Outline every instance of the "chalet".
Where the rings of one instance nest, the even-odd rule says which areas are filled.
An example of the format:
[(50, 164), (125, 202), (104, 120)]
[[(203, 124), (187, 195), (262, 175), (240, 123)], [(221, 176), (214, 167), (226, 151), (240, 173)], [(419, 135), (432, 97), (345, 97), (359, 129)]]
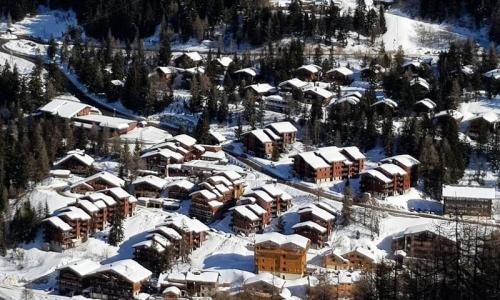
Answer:
[(172, 286), (163, 290), (162, 295), (164, 300), (174, 300), (181, 299), (182, 295), (182, 291), (177, 287), (176, 286)]
[(333, 146), (329, 147), (324, 147), (317, 150), (315, 154), (320, 157), (330, 165), (330, 175), (329, 173), (330, 180), (339, 180), (350, 177), (350, 166), (353, 164), (340, 152), (340, 148)]
[(382, 173), (386, 176), (391, 179), (393, 188), (393, 190), (388, 192), (393, 195), (398, 194), (402, 194), (410, 189), (411, 183), (410, 173), (407, 172), (402, 168), (395, 164), (389, 163), (383, 163), (376, 168), (376, 169)]
[(182, 180), (177, 180), (170, 183), (166, 186), (167, 194), (169, 198), (180, 199), (185, 199), (189, 198), (189, 194), (190, 194), (194, 187), (193, 183), (185, 179), (180, 179)]
[(436, 109), (437, 105), (435, 102), (428, 98), (425, 98), (418, 101), (414, 104), (414, 108), (415, 112), (420, 113), (432, 113)]
[(222, 134), (218, 132), (210, 131), (209, 134), (209, 144), (212, 145), (220, 145), (226, 142), (228, 140)]
[(152, 175), (147, 175), (149, 176), (139, 177), (132, 182), (133, 189), (136, 197), (145, 197), (156, 198), (160, 197), (161, 193), (162, 193), (165, 186), (166, 186), (167, 182), (166, 180), (156, 176)]
[(211, 151), (207, 151), (202, 154), (201, 154), (200, 158), (201, 160), (219, 162), (227, 162), (227, 159), (224, 151), (220, 150), (222, 151), (217, 151), (215, 152)]
[(177, 287), (180, 291), (181, 295), (188, 297), (196, 297), (209, 298), (213, 296), (217, 293), (219, 287), (220, 275), (218, 272), (212, 271), (200, 271), (194, 270), (183, 273), (178, 273), (162, 274), (160, 275), (167, 278), (160, 278), (159, 283), (161, 287), (168, 287), (166, 288)]
[(253, 84), (246, 87), (246, 90), (254, 96), (258, 98), (265, 96), (268, 96), (273, 94), (276, 93), (276, 88), (273, 86), (267, 83), (259, 83), (257, 84)]
[(263, 97), (263, 101), (266, 103), (264, 105), (266, 110), (274, 111), (277, 112), (281, 113), (285, 113), (289, 112), (289, 101), (282, 96), (280, 95), (269, 95), (271, 96), (267, 96)]
[(304, 65), (298, 68), (296, 71), (297, 76), (301, 79), (307, 81), (314, 81), (318, 80), (321, 75), (321, 72), (322, 68), (316, 65), (312, 64), (307, 64), (309, 65)]
[(220, 73), (221, 72), (226, 71), (230, 65), (231, 64), (233, 63), (233, 59), (229, 57), (225, 56), (226, 57), (222, 57), (215, 59), (215, 62)]
[[(238, 233), (238, 232), (242, 232), (246, 234), (254, 233), (262, 231), (264, 227), (264, 224), (262, 224), (262, 218), (260, 217), (249, 208), (243, 205), (234, 207), (232, 217), (233, 230)], [(261, 208), (264, 212), (266, 211)]]
[(398, 108), (398, 103), (391, 99), (387, 98), (384, 98), (377, 101), (370, 105), (377, 111), (377, 113), (381, 114), (385, 111), (389, 111), (393, 112), (397, 110)]
[(203, 59), (201, 55), (197, 52), (185, 52), (178, 56), (173, 60), (175, 66), (179, 68), (186, 69), (196, 67), (200, 65), (202, 63)]
[(392, 236), (392, 250), (396, 251), (400, 250), (404, 251), (407, 257), (427, 259), (431, 259), (436, 257), (436, 255), (452, 255), (456, 250), (456, 241), (450, 237), (451, 235), (449, 231), (434, 224), (425, 224), (421, 225), (417, 225), (406, 228), (405, 230)]
[[(86, 241), (89, 235), (90, 231), (91, 216), (90, 216), (83, 210), (77, 207), (71, 206), (67, 206), (56, 211), (54, 214), (68, 225), (71, 227), (69, 234), (71, 240), (70, 244), (61, 245), (62, 249), (66, 249), (70, 247), (74, 247), (80, 243)], [(53, 236), (51, 231), (48, 236), (45, 237), (46, 242), (50, 242)]]
[(306, 238), (296, 234), (290, 235), (283, 235), (276, 232), (266, 233), (267, 234), (256, 235), (255, 244), (255, 252), (254, 256), (255, 260), (256, 273), (270, 273), (285, 279), (295, 279), (300, 278), (306, 274), (307, 254), (311, 242)]
[(281, 92), (284, 93), (289, 93), (293, 94), (295, 92), (302, 92), (307, 88), (312, 86), (312, 84), (308, 82), (303, 81), (297, 78), (293, 78), (280, 83), (278, 86)]
[(48, 244), (49, 249), (55, 251), (59, 251), (70, 248), (74, 246), (72, 231), (72, 227), (67, 223), (57, 216), (53, 216), (43, 220), (42, 224), (44, 236), (44, 242)]
[(131, 246), (134, 250), (134, 260), (138, 262), (143, 266), (147, 268), (153, 269), (156, 267), (151, 263), (156, 263), (151, 256), (151, 250), (154, 250), (159, 256), (167, 249), (172, 248), (172, 243), (164, 236), (160, 234), (156, 233), (150, 233), (146, 235), (146, 239)]
[(410, 82), (410, 86), (414, 91), (417, 95), (424, 95), (430, 92), (431, 87), (429, 83), (424, 79), (420, 77), (415, 77), (417, 78), (413, 78)]
[(279, 216), (279, 211), (277, 210), (277, 206), (274, 198), (272, 197), (266, 192), (262, 190), (254, 190), (245, 196), (253, 198), (257, 201), (255, 202), (266, 211), (268, 215), (274, 217)]
[(375, 169), (372, 169), (361, 172), (360, 189), (363, 192), (367, 192), (372, 193), (376, 195), (380, 195), (384, 196), (391, 195), (395, 192), (394, 191), (393, 181), (388, 177), (381, 172)]
[(130, 259), (126, 259), (104, 265), (100, 267), (84, 277), (85, 286), (87, 286), (90, 292), (90, 297), (100, 299), (131, 299), (136, 298), (143, 289), (150, 278), (152, 274), (149, 270), (143, 267), (135, 261)]
[(415, 186), (417, 182), (418, 176), (418, 166), (420, 163), (418, 160), (411, 156), (407, 154), (401, 154), (403, 155), (398, 155), (390, 157), (380, 160), (381, 163), (385, 163), (394, 164), (398, 166), (404, 170), (410, 177), (410, 180), (411, 186)]
[(84, 200), (88, 200), (100, 209), (100, 213), (96, 217), (94, 222), (97, 229), (101, 231), (112, 218), (116, 212), (118, 206), (116, 201), (111, 197), (104, 194), (100, 192), (93, 192), (79, 198)]
[(444, 213), (449, 214), (463, 216), (478, 216), (490, 218), (492, 213), (492, 208), (493, 202), (496, 198), (496, 193), (495, 188), (490, 188), (473, 186), (443, 185), (442, 192), (442, 196), (444, 203)]
[(483, 73), (483, 77), (484, 77), (491, 81), (496, 81), (500, 80), (500, 69), (494, 69), (487, 72)]
[(206, 234), (209, 229), (206, 225), (196, 219), (193, 219), (181, 214), (174, 213), (168, 216), (163, 223), (158, 226), (164, 226), (175, 229), (182, 237), (183, 241), (192, 249), (196, 249), (200, 247), (206, 238)]
[(296, 142), (297, 128), (290, 123), (290, 122), (285, 121), (283, 122), (271, 123), (265, 128), (268, 128), (272, 130), (275, 134), (279, 136), (278, 145), (279, 146), (281, 151), (288, 148), (292, 144)]
[(361, 99), (361, 97), (358, 97), (357, 94), (347, 94), (337, 99), (331, 103), (333, 105), (342, 107), (351, 108), (358, 105), (360, 103)]
[(472, 117), (474, 118), (469, 119), (469, 136), (477, 138), (482, 134), (486, 134), (493, 133), (498, 128), (498, 124), (500, 124), (500, 116), (494, 112), (489, 112), (478, 116)]
[[(162, 226), (157, 226), (153, 229), (149, 231), (148, 235), (145, 237), (151, 239), (155, 235), (159, 235), (164, 237), (169, 243), (164, 243), (173, 251), (174, 256), (178, 256), (182, 253), (187, 252), (191, 250), (191, 246), (187, 243), (183, 243), (183, 239), (181, 234), (174, 229), (166, 226), (160, 225)], [(189, 248), (185, 250), (183, 247)]]
[(90, 216), (89, 229), (89, 234), (99, 231), (103, 229), (105, 225), (104, 219), (102, 217), (102, 207), (100, 207), (88, 200), (82, 199), (78, 199), (76, 203), (70, 204), (80, 209)]
[(175, 152), (169, 149), (154, 149), (156, 150), (151, 150), (141, 155), (141, 159), (144, 160), (146, 165), (149, 170), (156, 171), (160, 173), (165, 173), (169, 164), (178, 163), (182, 163), (184, 160), (184, 156), (177, 152)]
[(138, 124), (136, 120), (133, 120), (116, 117), (100, 115), (96, 114), (90, 114), (88, 115), (77, 116), (73, 118), (73, 126), (77, 127), (81, 127), (87, 129), (96, 129), (100, 131), (104, 130), (108, 130), (111, 134), (115, 134), (119, 135), (124, 134), (131, 131), (136, 128)]
[(338, 251), (334, 251), (333, 249), (330, 249), (323, 254), (323, 267), (330, 269), (339, 270), (349, 270), (351, 269), (351, 265), (349, 260), (343, 257)]
[(97, 108), (81, 102), (73, 96), (67, 95), (63, 95), (54, 98), (50, 102), (38, 109), (39, 112), (46, 116), (51, 116), (58, 117), (63, 119), (70, 120), (75, 117), (79, 116), (83, 116), (93, 114), (102, 114)]
[(337, 67), (326, 72), (327, 77), (332, 81), (339, 85), (348, 85), (352, 83), (353, 81), (353, 75), (354, 75), (353, 71), (346, 67)]
[(241, 81), (243, 80), (247, 83), (252, 83), (259, 74), (258, 70), (254, 68), (249, 68), (246, 68), (235, 71), (233, 74), (235, 74), (237, 78)]
[(172, 138), (171, 141), (173, 141), (177, 144), (178, 144), (185, 149), (189, 151), (192, 150), (197, 141), (196, 139), (186, 134), (179, 134), (181, 135), (177, 135)]
[(410, 71), (413, 73), (417, 73), (422, 67), (422, 62), (418, 60), (410, 60), (408, 61), (404, 62), (402, 66), (405, 71)]
[(101, 190), (102, 193), (111, 197), (118, 202), (118, 209), (120, 209), (120, 213), (125, 217), (132, 216), (134, 212), (137, 201), (137, 199), (133, 196), (120, 187), (115, 187), (107, 189)]
[(331, 166), (324, 159), (317, 155), (313, 152), (303, 152), (293, 156), (293, 164), (294, 173), (303, 180), (308, 181), (319, 183), (331, 181)]
[(349, 177), (355, 177), (360, 174), (359, 173), (363, 171), (364, 167), (364, 163), (366, 159), (366, 156), (360, 151), (358, 147), (354, 146), (346, 146), (348, 147), (344, 147), (340, 148), (340, 151), (352, 164), (349, 169)]
[(307, 104), (311, 104), (317, 101), (323, 105), (325, 105), (329, 104), (334, 95), (332, 92), (321, 87), (320, 87), (315, 86), (304, 89), (303, 94), (303, 98), (305, 103)]
[(269, 273), (261, 273), (257, 275), (246, 279), (243, 283), (243, 291), (253, 299), (259, 300), (274, 299), (291, 299), (291, 293), (289, 289), (284, 286), (286, 281)]
[(271, 196), (274, 200), (272, 204), (271, 209), (273, 215), (278, 216), (289, 209), (292, 205), (291, 200), (292, 202), (292, 196), (278, 188), (275, 185), (267, 184), (257, 188), (264, 191)]
[(241, 197), (243, 194), (247, 185), (242, 176), (237, 172), (232, 170), (227, 170), (229, 171), (224, 171), (216, 173), (216, 175), (218, 175), (222, 176), (226, 178), (231, 182), (233, 190), (233, 199), (237, 199)]
[(385, 72), (385, 68), (378, 64), (376, 64), (369, 67), (364, 68), (360, 71), (361, 77), (363, 80), (368, 81), (381, 81)]
[(294, 232), (311, 240), (311, 244), (320, 248), (327, 242), (333, 230), (335, 216), (331, 214), (327, 211), (313, 204), (309, 204), (299, 209), (300, 223), (293, 225)]
[(92, 170), (92, 166), (94, 159), (82, 150), (77, 149), (68, 152), (64, 157), (54, 163), (54, 168), (59, 169), (65, 169), (70, 171), (75, 174), (87, 174)]
[(116, 187), (122, 187), (125, 185), (125, 181), (118, 177), (106, 171), (102, 171), (75, 183), (70, 186), (70, 191), (73, 193), (85, 194), (86, 192), (97, 191), (109, 188)]
[(170, 82), (174, 79), (176, 72), (175, 68), (171, 67), (160, 66), (155, 68), (156, 74), (160, 80), (168, 82)]
[(352, 269), (359, 270), (369, 270), (373, 269), (377, 261), (377, 259), (373, 252), (365, 248), (361, 247), (357, 247), (353, 250), (342, 254), (342, 258), (343, 257), (348, 260), (350, 264)]
[(322, 248), (328, 240), (328, 236), (326, 228), (314, 222), (310, 221), (302, 222), (296, 224), (292, 226), (294, 233), (302, 236), (306, 237), (311, 240), (311, 245), (320, 248)]
[(101, 265), (98, 263), (88, 259), (84, 259), (79, 261), (68, 264), (58, 268), (57, 284), (59, 293), (62, 295), (66, 295), (70, 296), (82, 294), (83, 290), (87, 288), (87, 287), (84, 281), (85, 276), (89, 275), (100, 267)]
[(243, 143), (245, 147), (246, 151), (258, 157), (267, 158), (271, 158), (273, 149), (273, 142), (269, 136), (263, 129), (255, 129), (243, 135)]
[(192, 203), (191, 205), (190, 212), (189, 212), (191, 216), (195, 217), (205, 223), (209, 223), (220, 217), (224, 207), (224, 202), (218, 201), (222, 196), (212, 192), (206, 189), (201, 189), (203, 190), (196, 191), (190, 194)]

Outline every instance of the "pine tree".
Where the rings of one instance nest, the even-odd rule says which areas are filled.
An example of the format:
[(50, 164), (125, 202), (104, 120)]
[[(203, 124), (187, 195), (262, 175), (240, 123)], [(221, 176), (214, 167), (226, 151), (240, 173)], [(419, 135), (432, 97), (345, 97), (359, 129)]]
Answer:
[(116, 246), (123, 240), (124, 236), (123, 220), (124, 218), (120, 209), (118, 209), (115, 213), (111, 219), (110, 224), (111, 225), (108, 237), (108, 243), (113, 246)]
[(193, 136), (198, 142), (202, 144), (208, 144), (210, 125), (208, 112), (205, 110), (202, 114), (200, 118), (198, 120), (197, 124), (193, 130)]
[(57, 52), (58, 48), (57, 44), (54, 38), (52, 37), (49, 41), (49, 45), (47, 49), (47, 56), (48, 56), (50, 60), (54, 60), (55, 57)]
[(161, 66), (166, 66), (170, 63), (171, 55), (170, 36), (168, 33), (166, 28), (164, 27), (161, 32), (160, 40), (160, 44), (158, 58), (158, 64)]

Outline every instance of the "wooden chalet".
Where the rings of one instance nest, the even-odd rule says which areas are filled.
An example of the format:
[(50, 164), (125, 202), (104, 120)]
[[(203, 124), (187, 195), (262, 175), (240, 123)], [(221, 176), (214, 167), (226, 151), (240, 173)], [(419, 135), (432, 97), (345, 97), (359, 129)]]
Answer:
[(106, 171), (102, 171), (86, 178), (78, 182), (77, 182), (70, 186), (70, 192), (75, 193), (84, 194), (88, 192), (97, 191), (110, 188), (117, 187), (122, 187), (126, 184), (124, 180)]
[(159, 198), (164, 189), (167, 184), (166, 180), (156, 176), (152, 175), (147, 175), (149, 176), (139, 177), (132, 182), (133, 189), (136, 197), (146, 197), (155, 198)]
[(392, 250), (396, 251), (400, 250), (404, 251), (407, 257), (426, 259), (432, 259), (440, 255), (448, 256), (456, 253), (456, 241), (450, 237), (454, 235), (446, 229), (430, 224), (424, 224), (408, 227), (403, 231), (393, 236), (392, 241)]
[(63, 266), (58, 269), (57, 284), (59, 294), (68, 296), (79, 295), (88, 287), (84, 280), (85, 276), (89, 275), (100, 267), (101, 265), (98, 263), (88, 259), (83, 260), (79, 261)]
[(326, 75), (329, 80), (339, 85), (348, 85), (352, 83), (354, 79), (353, 80), (353, 75), (354, 75), (353, 71), (348, 68), (344, 67), (337, 67), (326, 72)]
[(197, 52), (185, 52), (180, 55), (173, 60), (175, 66), (179, 68), (186, 69), (187, 69), (200, 66), (203, 61), (203, 59), (201, 55)]
[(300, 67), (296, 70), (297, 77), (305, 81), (315, 81), (319, 79), (321, 75), (321, 70), (323, 69), (319, 66), (312, 64), (307, 64), (309, 65), (304, 65)]
[(70, 171), (75, 174), (87, 174), (92, 170), (92, 166), (94, 159), (82, 150), (77, 149), (68, 152), (64, 157), (54, 163), (54, 168), (59, 169), (65, 169)]
[(183, 200), (184, 199), (188, 199), (190, 194), (194, 188), (194, 184), (191, 182), (185, 179), (180, 179), (182, 180), (177, 180), (167, 184), (166, 189), (167, 196), (170, 198)]

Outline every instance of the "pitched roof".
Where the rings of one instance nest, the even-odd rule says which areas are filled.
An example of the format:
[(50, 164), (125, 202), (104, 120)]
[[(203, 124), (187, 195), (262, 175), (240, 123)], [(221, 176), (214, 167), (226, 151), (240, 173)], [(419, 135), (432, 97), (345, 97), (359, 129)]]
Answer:
[(371, 170), (366, 170), (360, 173), (362, 175), (368, 175), (381, 181), (385, 183), (389, 183), (393, 181), (392, 180), (379, 171), (374, 169), (369, 169)]
[(60, 96), (62, 97), (57, 97), (45, 105), (40, 108), (39, 107), (39, 111), (64, 118), (69, 119), (75, 117), (78, 113), (86, 108), (90, 108), (95, 111), (100, 112), (97, 109), (87, 104), (80, 102), (77, 98), (70, 96)]
[(358, 147), (354, 146), (347, 146), (349, 147), (345, 147), (341, 148), (344, 152), (353, 158), (353, 159), (358, 160), (366, 159), (366, 156), (360, 151)]
[(182, 144), (183, 145), (190, 147), (195, 145), (197, 141), (196, 140), (196, 139), (186, 134), (181, 134), (173, 137), (173, 141), (174, 140)]
[(253, 190), (249, 195), (255, 196), (255, 198), (257, 198), (269, 203), (269, 202), (273, 202), (274, 200), (268, 193), (262, 190)]
[(335, 216), (328, 212), (328, 211), (321, 208), (313, 204), (309, 204), (300, 208), (298, 211), (299, 214), (310, 213), (324, 221), (331, 221), (335, 219)]
[(335, 146), (332, 146), (328, 147), (323, 147), (318, 149), (315, 153), (321, 157), (327, 162), (329, 163), (346, 161), (347, 159), (340, 151), (341, 149)]
[(76, 261), (58, 268), (59, 270), (64, 269), (69, 269), (76, 273), (80, 276), (82, 277), (89, 274), (93, 273), (96, 270), (101, 266), (98, 262), (93, 261), (89, 259), (82, 259), (84, 260)]
[(77, 121), (91, 123), (95, 123), (101, 127), (109, 128), (121, 130), (129, 128), (129, 125), (138, 121), (128, 119), (109, 116), (92, 114), (91, 115), (75, 116), (73, 119)]
[(407, 173), (405, 170), (398, 166), (394, 164), (390, 163), (383, 163), (376, 168), (383, 171), (384, 171), (392, 175), (398, 175), (403, 176), (407, 174)]
[(228, 67), (233, 61), (230, 57), (225, 57), (227, 56), (223, 57), (217, 58), (217, 62), (224, 67)]
[(384, 99), (379, 100), (371, 105), (371, 106), (375, 106), (383, 104), (384, 105), (386, 105), (392, 108), (397, 108), (398, 106), (398, 104), (396, 102), (391, 99), (387, 98), (382, 98)]
[(303, 65), (296, 70), (303, 70), (307, 71), (311, 73), (318, 73), (322, 68), (314, 64), (310, 64), (306, 65)]
[(222, 143), (226, 141), (226, 139), (222, 134), (218, 132), (210, 131), (209, 133), (213, 138), (217, 140), (218, 143)]
[(267, 126), (280, 134), (285, 133), (297, 132), (297, 128), (289, 122), (288, 121), (284, 121), (282, 122), (278, 122), (272, 123)]
[(298, 154), (311, 168), (316, 169), (325, 168), (329, 168), (330, 166), (324, 159), (315, 154), (315, 152), (303, 152)]
[(198, 282), (209, 283), (214, 283), (218, 282), (220, 275), (218, 272), (210, 271), (202, 271), (198, 272), (194, 271), (191, 271), (186, 273), (186, 281)]
[(305, 88), (304, 93), (312, 93), (320, 97), (327, 99), (333, 97), (334, 94), (330, 91), (323, 88), (314, 86), (314, 87)]
[(169, 149), (161, 148), (162, 149), (157, 149), (150, 151), (147, 152), (141, 155), (141, 158), (145, 158), (154, 156), (159, 155), (164, 157), (165, 158), (169, 159), (173, 159), (177, 161), (180, 161), (184, 159), (184, 157), (181, 153), (175, 152)]
[(293, 78), (288, 80), (287, 80), (280, 83), (278, 86), (281, 87), (285, 85), (289, 85), (293, 87), (298, 89), (302, 89), (307, 87), (310, 86), (310, 83), (303, 81), (297, 78)]
[(163, 189), (167, 183), (168, 182), (164, 179), (153, 175), (148, 175), (143, 177), (139, 177), (131, 183), (134, 185), (141, 184), (141, 183), (145, 183), (155, 187), (159, 189)]
[(58, 228), (63, 231), (69, 231), (73, 228), (71, 226), (58, 217), (57, 216), (54, 216), (44, 219), (44, 222), (48, 222), (52, 224), (54, 226)]
[(257, 69), (248, 67), (249, 68), (244, 68), (236, 71), (234, 72), (235, 74), (240, 73), (245, 73), (253, 77), (257, 76), (258, 74), (258, 73)]
[(251, 210), (245, 206), (239, 205), (241, 206), (235, 206), (233, 211), (241, 216), (250, 220), (251, 221), (258, 221), (260, 218)]
[(410, 168), (419, 164), (421, 163), (416, 159), (410, 155), (406, 154), (401, 154), (403, 155), (398, 155), (386, 158), (381, 160), (380, 162), (384, 163), (389, 162), (397, 162), (404, 166), (408, 168)]
[(260, 83), (256, 84), (253, 84), (247, 87), (253, 89), (256, 93), (260, 94), (267, 93), (271, 93), (277, 90), (276, 89), (274, 86), (273, 86), (267, 83)]
[(442, 196), (445, 197), (455, 198), (456, 197), (462, 198), (477, 199), (496, 199), (496, 193), (495, 188), (481, 187), (475, 186), (447, 185), (443, 185), (442, 192)]
[(352, 76), (354, 74), (353, 71), (345, 67), (336, 67), (338, 68), (334, 68), (326, 72), (328, 73), (337, 72), (345, 76)]
[(292, 226), (293, 229), (296, 229), (305, 227), (316, 230), (317, 231), (323, 233), (324, 233), (328, 230), (326, 228), (314, 222), (310, 221), (308, 221), (304, 222), (298, 223)]
[(302, 249), (306, 249), (310, 243), (309, 239), (299, 235), (298, 234), (286, 235), (276, 232), (268, 232), (270, 233), (259, 234), (255, 236), (255, 245), (257, 245), (270, 242), (278, 245), (281, 247), (285, 247), (289, 245), (292, 245)]
[(271, 143), (272, 141), (270, 138), (263, 129), (256, 129), (249, 132), (249, 134), (251, 134), (257, 138), (261, 143)]
[(72, 220), (90, 220), (91, 218), (85, 211), (79, 208), (72, 206), (67, 206), (56, 211), (57, 216), (60, 217), (64, 216)]
[(279, 277), (275, 276), (270, 273), (265, 272), (263, 273), (259, 273), (259, 274), (248, 278), (243, 282), (243, 286), (249, 285), (262, 282), (279, 289), (283, 288), (285, 281)]
[(143, 281), (149, 278), (152, 274), (152, 272), (145, 268), (135, 261), (131, 259), (125, 259), (101, 266), (101, 267), (94, 272), (98, 273), (103, 272), (112, 271), (121, 276), (130, 282), (135, 283)]
[(415, 103), (415, 105), (420, 104), (426, 106), (427, 108), (432, 110), (436, 108), (437, 106), (437, 104), (435, 102), (428, 98), (423, 98), (425, 99), (420, 100)]
[(193, 189), (194, 185), (195, 184), (185, 179), (180, 179), (182, 180), (177, 180), (172, 182), (167, 185), (167, 188), (176, 186), (177, 187), (182, 188), (189, 191)]
[(199, 194), (203, 196), (203, 198), (207, 199), (208, 200), (213, 200), (217, 199), (217, 195), (212, 192), (206, 189), (202, 189), (194, 192), (190, 194), (191, 197)]
[(75, 150), (69, 151), (64, 157), (54, 163), (54, 166), (56, 166), (71, 158), (74, 158), (78, 160), (84, 164), (88, 166), (91, 166), (94, 161), (92, 157), (85, 153), (85, 152), (86, 151), (77, 149)]
[(79, 205), (87, 212), (92, 213), (98, 212), (100, 209), (99, 207), (90, 201), (89, 200), (81, 199), (76, 203)]

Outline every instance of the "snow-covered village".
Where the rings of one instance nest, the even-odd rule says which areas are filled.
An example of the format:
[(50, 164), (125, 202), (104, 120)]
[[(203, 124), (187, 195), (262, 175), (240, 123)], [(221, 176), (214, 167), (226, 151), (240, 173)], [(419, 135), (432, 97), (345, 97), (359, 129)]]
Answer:
[(448, 0), (176, 0), (0, 0), (0, 299), (208, 300), (245, 299), (269, 300), (390, 299), (500, 299), (500, 63), (500, 1)]

